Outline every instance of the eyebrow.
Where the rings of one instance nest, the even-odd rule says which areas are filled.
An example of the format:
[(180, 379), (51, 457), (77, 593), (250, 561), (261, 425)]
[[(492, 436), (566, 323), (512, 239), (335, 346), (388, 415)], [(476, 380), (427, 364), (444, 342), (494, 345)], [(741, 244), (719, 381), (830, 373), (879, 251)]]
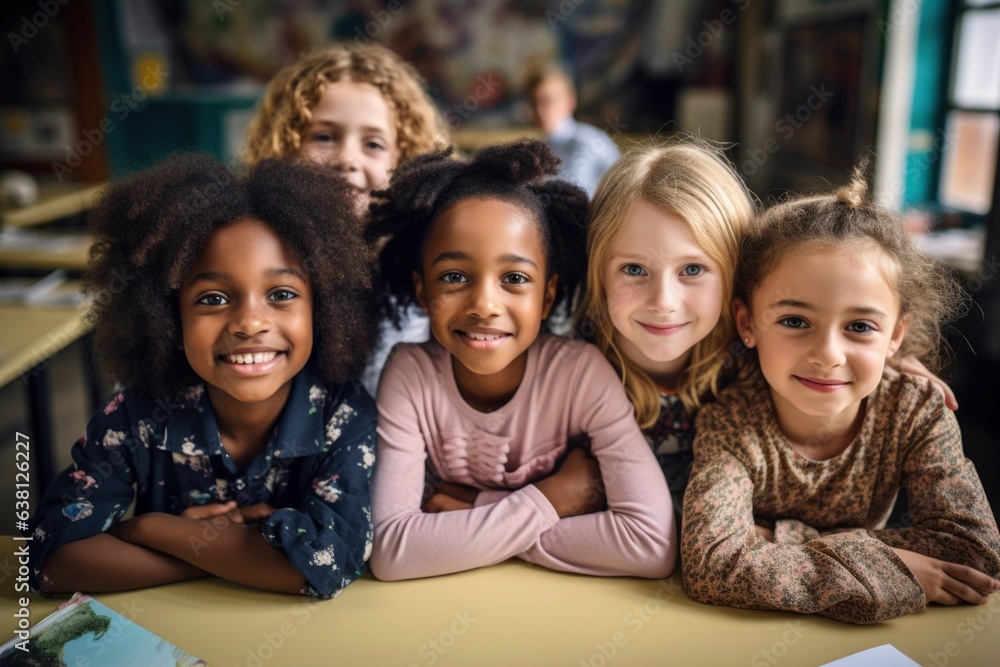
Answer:
[[(624, 261), (635, 261), (641, 263), (650, 263), (653, 257), (649, 255), (644, 255), (632, 253), (620, 253), (611, 256), (611, 260)], [(708, 259), (706, 255), (692, 254), (684, 255), (684, 256), (669, 258), (672, 262), (682, 263), (693, 262), (703, 262)]]
[[(448, 261), (472, 261), (473, 259), (468, 253), (457, 251), (445, 251), (436, 256), (430, 265), (433, 266)], [(511, 253), (507, 253), (499, 256), (497, 259), (500, 264), (527, 264), (537, 269), (538, 265), (532, 259)]]
[[(208, 271), (197, 274), (191, 278), (188, 284), (191, 285), (201, 282), (220, 281), (231, 279), (231, 275), (224, 272)], [(307, 277), (296, 269), (289, 267), (277, 267), (266, 270), (264, 275), (268, 277), (272, 277), (293, 276), (307, 283)]]
[[(792, 299), (782, 299), (772, 304), (771, 308), (788, 308), (815, 311), (816, 307), (805, 302)], [(882, 310), (873, 307), (857, 306), (849, 309), (849, 313), (857, 315), (865, 315), (885, 317), (888, 316)]]
[[(344, 126), (341, 124), (330, 120), (320, 119), (314, 119), (306, 129), (316, 126), (322, 126), (339, 129)], [(385, 134), (389, 134), (389, 129), (383, 126), (365, 125), (361, 127), (361, 131), (373, 132), (377, 132)]]

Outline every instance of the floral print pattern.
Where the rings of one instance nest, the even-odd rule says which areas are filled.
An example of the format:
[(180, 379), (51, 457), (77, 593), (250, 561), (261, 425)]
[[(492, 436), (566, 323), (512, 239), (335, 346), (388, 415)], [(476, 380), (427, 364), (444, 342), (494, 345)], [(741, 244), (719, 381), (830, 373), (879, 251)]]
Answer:
[[(181, 513), (186, 507), (235, 500), (242, 507), (264, 502), (278, 509), (261, 523), (262, 535), (288, 558), (305, 579), (304, 594), (331, 598), (365, 571), (373, 532), (370, 507), (369, 482), (374, 461), (375, 411), (372, 399), (354, 384), (324, 385), (305, 370), (294, 379), (288, 401), (266, 448), (243, 468), (238, 468), (223, 447), (209, 398), (202, 385), (186, 388), (170, 401), (150, 401), (129, 390), (118, 394), (92, 416), (86, 434), (72, 449), (74, 465), (56, 477), (40, 503), (26, 533), (34, 536), (30, 567), (31, 585), (38, 591), (41, 564), (48, 553), (66, 543), (100, 533), (118, 522), (135, 499), (137, 514), (153, 512)], [(85, 447), (88, 440), (102, 445)]]
[[(839, 456), (816, 462), (799, 455), (779, 429), (767, 386), (758, 372), (724, 391), (717, 403), (703, 407), (698, 417), (694, 464), (685, 498), (681, 553), (685, 589), (693, 599), (712, 604), (817, 613), (853, 623), (874, 623), (921, 610), (926, 604), (923, 588), (892, 548), (901, 548), (946, 561), (966, 565), (996, 578), (1000, 573), (1000, 534), (973, 464), (964, 455), (957, 421), (929, 381), (886, 369), (881, 384), (868, 398), (859, 435)], [(913, 524), (885, 527), (900, 488), (905, 488)], [(756, 525), (773, 529), (774, 542), (757, 535)]]

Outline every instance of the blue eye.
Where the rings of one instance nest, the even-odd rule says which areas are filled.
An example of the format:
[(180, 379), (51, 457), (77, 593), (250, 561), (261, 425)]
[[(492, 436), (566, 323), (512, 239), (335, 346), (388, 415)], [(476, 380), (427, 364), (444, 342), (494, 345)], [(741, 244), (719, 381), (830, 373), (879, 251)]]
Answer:
[(635, 264), (629, 264), (622, 268), (627, 275), (635, 277), (640, 276), (645, 274), (645, 270), (642, 266)]
[(220, 294), (208, 294), (201, 297), (196, 301), (196, 304), (211, 306), (219, 306), (224, 305), (228, 302), (226, 298)]
[(799, 329), (808, 327), (806, 321), (802, 318), (794, 316), (789, 316), (791, 317), (786, 317), (779, 320), (779, 323), (787, 327), (795, 329)]
[(702, 274), (705, 270), (703, 266), (695, 264), (685, 266), (682, 270), (682, 274), (687, 277), (694, 277)]
[(862, 334), (866, 334), (875, 331), (875, 328), (870, 324), (866, 322), (854, 322), (848, 325), (848, 329), (851, 333)]
[(445, 283), (454, 284), (465, 282), (466, 278), (461, 273), (455, 272), (449, 272), (440, 276), (440, 280)]

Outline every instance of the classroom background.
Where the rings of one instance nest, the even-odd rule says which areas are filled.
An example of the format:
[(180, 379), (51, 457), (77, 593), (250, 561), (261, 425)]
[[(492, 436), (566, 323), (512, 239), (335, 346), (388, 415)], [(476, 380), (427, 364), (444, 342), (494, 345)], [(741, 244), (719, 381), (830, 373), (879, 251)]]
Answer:
[[(73, 282), (86, 266), (86, 212), (101, 183), (147, 166), (178, 149), (198, 149), (237, 160), (246, 125), (269, 77), (304, 51), (339, 41), (383, 44), (399, 53), (422, 74), (460, 149), (469, 153), (488, 143), (539, 132), (530, 126), (524, 86), (532, 68), (555, 59), (567, 65), (576, 79), (579, 119), (601, 128), (623, 148), (654, 135), (685, 131), (724, 143), (750, 188), (766, 203), (793, 189), (826, 189), (843, 182), (859, 157), (874, 152), (873, 185), (880, 203), (900, 210), (923, 246), (954, 266), (975, 303), (950, 334), (956, 360), (946, 374), (957, 395), (967, 454), (976, 464), (995, 513), (1000, 509), (1000, 469), (993, 383), (1000, 373), (1000, 175), (996, 170), (1000, 131), (1000, 2), (932, 0), (419, 0), (16, 0), (0, 8), (0, 171), (4, 182), (0, 255), (0, 475), (3, 497), (14, 499), (15, 445), (23, 433), (31, 438), (33, 467), (52, 449), (49, 469), (61, 470), (98, 399), (111, 388), (95, 382), (86, 329), (73, 301)], [(14, 533), (11, 512), (0, 520), (0, 533)], [(26, 184), (12, 170), (32, 175)]]

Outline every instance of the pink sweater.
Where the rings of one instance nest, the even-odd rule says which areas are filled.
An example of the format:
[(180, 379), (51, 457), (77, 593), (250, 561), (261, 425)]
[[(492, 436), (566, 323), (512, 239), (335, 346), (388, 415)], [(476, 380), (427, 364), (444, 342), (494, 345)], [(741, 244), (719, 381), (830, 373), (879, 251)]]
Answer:
[[(378, 390), (378, 447), (372, 494), (376, 541), (370, 562), (374, 576), (387, 581), (445, 574), (489, 565), (514, 557), (557, 570), (598, 575), (623, 575), (656, 578), (668, 576), (674, 568), (677, 548), (673, 509), (663, 475), (633, 416), (633, 410), (613, 369), (593, 345), (543, 334), (529, 349), (524, 380), (507, 405), (485, 414), (470, 407), (460, 395), (454, 379), (451, 355), (436, 342), (397, 345), (385, 369)], [(571, 440), (589, 438), (590, 450), (600, 465), (609, 510), (561, 519), (547, 499), (532, 483), (552, 473)], [(474, 509), (423, 514), (421, 504), (427, 463), (444, 481), (480, 488)]]

